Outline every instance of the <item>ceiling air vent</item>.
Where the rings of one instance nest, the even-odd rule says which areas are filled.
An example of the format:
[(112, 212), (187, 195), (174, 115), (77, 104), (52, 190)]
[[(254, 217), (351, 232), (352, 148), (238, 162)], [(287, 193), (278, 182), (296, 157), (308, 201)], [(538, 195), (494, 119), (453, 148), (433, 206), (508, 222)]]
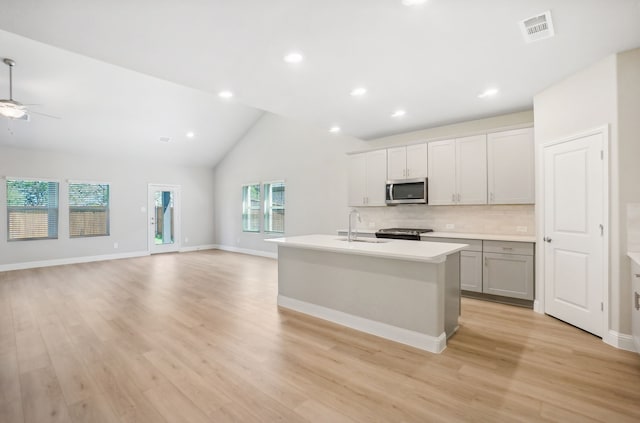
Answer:
[(554, 30), (550, 11), (547, 11), (542, 14), (528, 18), (520, 22), (520, 26), (525, 40), (528, 43), (539, 40), (549, 38), (554, 36)]
[(159, 138), (160, 142), (162, 142), (167, 143), (171, 141), (171, 138), (170, 137), (162, 136)]

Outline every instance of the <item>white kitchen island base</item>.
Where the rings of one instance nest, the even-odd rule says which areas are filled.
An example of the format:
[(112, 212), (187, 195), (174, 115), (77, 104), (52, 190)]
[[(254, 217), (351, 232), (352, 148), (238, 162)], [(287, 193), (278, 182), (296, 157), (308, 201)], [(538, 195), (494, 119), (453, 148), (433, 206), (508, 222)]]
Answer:
[[(384, 257), (377, 253), (374, 246), (365, 246), (376, 255), (369, 255), (365, 252), (352, 250), (343, 252), (290, 244), (285, 242), (278, 244), (278, 305), (362, 331), (438, 354), (446, 348), (446, 341), (457, 329), (460, 309), (459, 270), (459, 250), (465, 245), (451, 244), (446, 254), (420, 259), (416, 258)], [(423, 242), (394, 240), (393, 243), (413, 243), (416, 247)]]

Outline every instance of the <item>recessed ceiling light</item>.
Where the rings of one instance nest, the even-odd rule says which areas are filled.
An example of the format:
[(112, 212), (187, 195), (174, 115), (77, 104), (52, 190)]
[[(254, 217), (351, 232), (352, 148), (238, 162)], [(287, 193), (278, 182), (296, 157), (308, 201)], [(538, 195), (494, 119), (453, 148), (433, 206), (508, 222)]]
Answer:
[(219, 92), (218, 96), (221, 98), (227, 99), (232, 98), (234, 94), (230, 91), (226, 90)]
[(478, 95), (478, 98), (486, 98), (494, 96), (498, 93), (498, 89), (494, 88), (488, 88), (490, 89), (486, 89), (485, 91)]
[(297, 52), (291, 52), (284, 56), (283, 60), (287, 63), (293, 64), (302, 62), (304, 58), (303, 55)]
[(341, 130), (342, 129), (338, 126), (334, 126), (329, 129), (329, 132), (334, 133), (339, 133)]
[(420, 5), (426, 3), (427, 0), (402, 0), (402, 4), (406, 6), (415, 6)]
[(406, 111), (401, 109), (397, 110), (390, 116), (396, 118), (404, 116), (406, 113)]
[(186, 133), (186, 137), (191, 138), (193, 138), (195, 136), (194, 132), (190, 131)]
[(354, 88), (350, 93), (351, 96), (361, 96), (365, 94), (367, 92), (366, 88), (362, 87), (356, 87), (358, 88)]

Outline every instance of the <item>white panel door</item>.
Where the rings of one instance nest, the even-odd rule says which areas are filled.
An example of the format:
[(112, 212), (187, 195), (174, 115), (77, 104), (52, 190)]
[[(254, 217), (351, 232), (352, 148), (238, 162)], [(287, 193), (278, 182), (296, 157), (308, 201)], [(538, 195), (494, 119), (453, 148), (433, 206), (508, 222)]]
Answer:
[(457, 195), (456, 199), (458, 204), (487, 204), (487, 167), (486, 144), (486, 135), (479, 135), (456, 139), (456, 153)]
[(408, 176), (406, 174), (407, 160), (406, 162), (407, 154), (406, 155), (407, 149), (403, 146), (404, 147), (392, 148), (387, 150), (388, 159), (387, 164), (387, 179), (392, 180), (397, 180), (404, 179)]
[(601, 156), (603, 134), (598, 133), (569, 141), (544, 147), (544, 227), (545, 309), (546, 313), (599, 336), (603, 336), (603, 313), (602, 309), (604, 272), (604, 239), (602, 232), (604, 200), (603, 187), (603, 163)]
[(427, 143), (411, 145), (406, 147), (406, 156), (407, 178), (423, 178), (427, 177)]
[(366, 153), (366, 199), (365, 206), (385, 206), (387, 165), (387, 150), (378, 150)]
[(366, 155), (364, 154), (355, 154), (349, 156), (348, 192), (348, 202), (349, 206), (355, 207), (364, 205), (366, 196)]
[(148, 189), (148, 207), (149, 219), (148, 226), (148, 246), (150, 254), (172, 252), (176, 252), (180, 250), (180, 230), (181, 226), (180, 215), (180, 187), (175, 185), (165, 185), (149, 184)]
[(428, 204), (433, 205), (441, 205), (454, 204), (456, 201), (456, 155), (455, 140), (446, 140), (442, 141), (428, 142)]
[(488, 185), (488, 204), (534, 204), (534, 143), (533, 128), (520, 129), (489, 134), (487, 141)]

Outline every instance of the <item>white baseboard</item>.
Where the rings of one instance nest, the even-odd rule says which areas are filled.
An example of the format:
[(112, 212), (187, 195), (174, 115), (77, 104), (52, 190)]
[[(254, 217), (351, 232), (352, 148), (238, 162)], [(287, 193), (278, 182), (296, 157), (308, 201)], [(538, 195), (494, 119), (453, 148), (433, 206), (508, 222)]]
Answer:
[(240, 248), (231, 246), (222, 245), (218, 245), (214, 248), (225, 251), (233, 252), (250, 255), (265, 257), (270, 258), (277, 259), (277, 253), (273, 252), (269, 252), (258, 250)]
[(190, 252), (204, 250), (218, 249), (218, 246), (214, 244), (204, 244), (206, 245), (191, 246), (185, 247), (181, 247), (179, 251), (182, 253), (183, 252)]
[(617, 348), (633, 352), (637, 352), (640, 353), (640, 351), (636, 351), (633, 341), (632, 335), (620, 333), (612, 330), (609, 330), (603, 338), (604, 342)]
[(45, 260), (39, 261), (25, 262), (0, 265), (0, 272), (6, 271), (27, 269), (45, 267), (83, 263), (98, 261), (102, 261), (118, 259), (130, 258), (148, 256), (150, 252), (146, 251), (138, 251), (134, 252), (93, 256), (76, 257), (70, 258)]
[(543, 307), (542, 302), (537, 299), (533, 301), (533, 308), (534, 312), (541, 314), (544, 314), (544, 310)]
[(436, 337), (379, 322), (328, 308), (281, 295), (278, 295), (277, 302), (279, 306), (290, 309), (351, 328), (397, 342), (401, 343), (433, 353), (441, 353), (446, 347), (446, 334), (443, 332), (440, 336)]

